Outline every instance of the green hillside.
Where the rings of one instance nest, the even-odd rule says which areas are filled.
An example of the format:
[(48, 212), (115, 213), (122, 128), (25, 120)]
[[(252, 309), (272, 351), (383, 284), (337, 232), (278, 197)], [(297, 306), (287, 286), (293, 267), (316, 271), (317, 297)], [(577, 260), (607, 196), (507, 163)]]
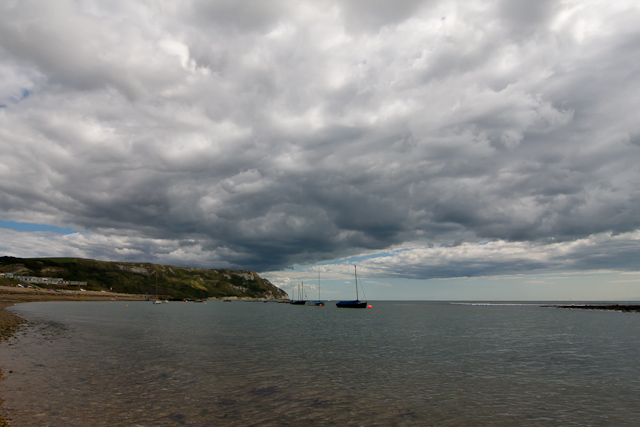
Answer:
[(160, 297), (176, 299), (188, 298), (231, 297), (266, 298), (270, 299), (287, 298), (287, 294), (254, 272), (243, 270), (226, 270), (202, 269), (160, 265), (147, 263), (109, 262), (77, 258), (26, 258), (0, 257), (0, 273), (12, 273), (16, 275), (61, 278), (70, 281), (87, 282), (87, 290), (111, 290), (115, 292), (155, 295), (156, 291)]

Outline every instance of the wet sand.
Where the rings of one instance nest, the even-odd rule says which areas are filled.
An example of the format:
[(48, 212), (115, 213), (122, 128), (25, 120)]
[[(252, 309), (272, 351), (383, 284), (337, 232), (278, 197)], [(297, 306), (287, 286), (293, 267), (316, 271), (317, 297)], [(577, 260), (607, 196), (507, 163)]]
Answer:
[[(0, 345), (4, 345), (17, 331), (22, 323), (26, 322), (26, 320), (15, 314), (4, 309), (19, 303), (34, 302), (63, 301), (140, 301), (147, 299), (142, 295), (123, 294), (107, 292), (85, 291), (44, 290), (40, 289), (15, 287), (12, 286), (0, 286)], [(0, 427), (9, 427), (11, 424), (0, 416)], [(2, 367), (0, 367), (0, 381), (3, 377)], [(2, 404), (2, 400), (0, 396), (0, 405)]]

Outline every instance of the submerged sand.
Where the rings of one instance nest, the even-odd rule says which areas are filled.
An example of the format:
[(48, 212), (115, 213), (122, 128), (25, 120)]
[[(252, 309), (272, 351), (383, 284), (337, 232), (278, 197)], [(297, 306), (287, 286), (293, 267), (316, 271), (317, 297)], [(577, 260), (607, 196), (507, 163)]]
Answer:
[[(26, 320), (15, 314), (4, 309), (18, 303), (35, 302), (62, 301), (141, 301), (146, 299), (146, 296), (140, 295), (124, 294), (108, 292), (84, 291), (45, 290), (41, 289), (16, 287), (12, 286), (0, 286), (0, 345), (6, 340), (12, 337)], [(0, 415), (0, 427), (10, 426), (9, 422), (4, 419)], [(0, 367), (0, 381), (2, 378), (2, 367)], [(0, 404), (3, 402), (0, 397)]]
[(5, 310), (6, 307), (12, 306), (18, 303), (54, 301), (138, 301), (144, 300), (147, 296), (139, 295), (125, 294), (108, 292), (88, 291), (42, 290), (44, 289), (27, 288), (8, 286), (0, 286), (0, 340), (6, 339), (12, 336), (24, 320), (15, 314)]

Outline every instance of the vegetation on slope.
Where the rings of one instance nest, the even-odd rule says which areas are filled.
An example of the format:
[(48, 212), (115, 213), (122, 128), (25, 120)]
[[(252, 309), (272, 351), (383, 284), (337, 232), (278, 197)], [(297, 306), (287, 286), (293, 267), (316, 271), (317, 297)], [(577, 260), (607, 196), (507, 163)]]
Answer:
[(144, 263), (109, 262), (77, 258), (26, 258), (0, 257), (0, 272), (8, 272), (18, 275), (60, 278), (69, 281), (87, 282), (87, 290), (110, 290), (116, 292), (155, 295), (164, 298), (180, 299), (185, 298), (229, 297), (268, 298), (288, 298), (286, 293), (252, 271), (202, 269), (160, 265)]

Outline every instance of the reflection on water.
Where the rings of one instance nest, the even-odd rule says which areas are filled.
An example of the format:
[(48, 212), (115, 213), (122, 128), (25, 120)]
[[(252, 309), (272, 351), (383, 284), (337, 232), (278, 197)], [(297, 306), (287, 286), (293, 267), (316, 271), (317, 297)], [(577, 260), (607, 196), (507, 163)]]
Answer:
[(528, 305), (479, 306), (416, 302), (378, 302), (372, 310), (340, 310), (332, 306), (316, 307), (253, 303), (162, 304), (113, 302), (109, 303), (44, 303), (21, 305), (16, 310), (33, 321), (14, 345), (0, 348), (0, 364), (12, 372), (0, 385), (0, 395), (7, 399), (2, 407), (18, 426), (49, 426), (350, 425), (410, 426), (519, 425), (637, 425), (640, 421), (640, 315), (625, 313), (565, 310)]

